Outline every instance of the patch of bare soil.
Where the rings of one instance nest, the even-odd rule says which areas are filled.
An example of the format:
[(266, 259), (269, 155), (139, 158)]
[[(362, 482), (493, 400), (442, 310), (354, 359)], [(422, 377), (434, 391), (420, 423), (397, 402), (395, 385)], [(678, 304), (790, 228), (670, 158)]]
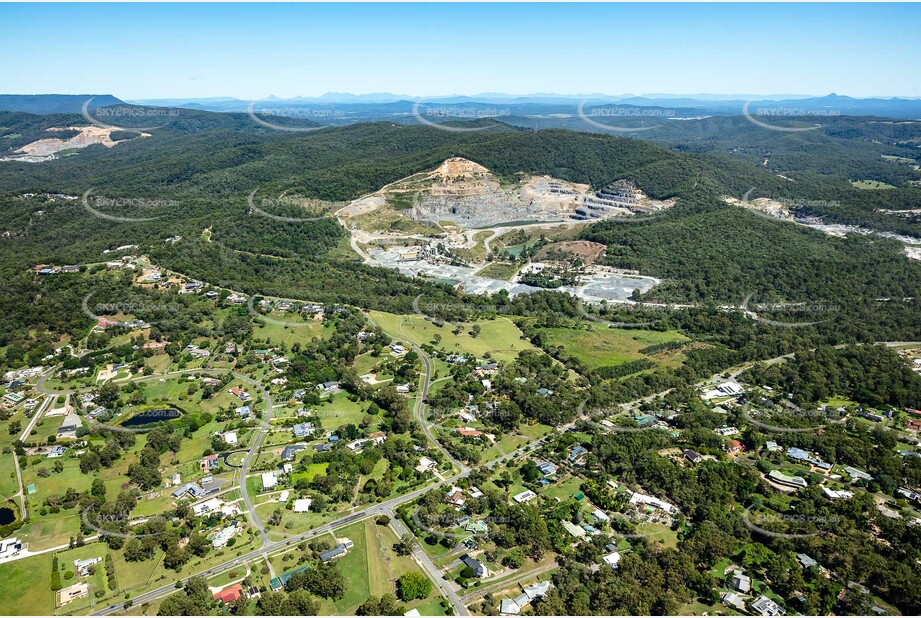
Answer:
[[(110, 134), (119, 129), (109, 129), (91, 125), (84, 127), (54, 127), (46, 130), (51, 132), (56, 131), (75, 130), (81, 132), (68, 139), (63, 139), (51, 137), (38, 140), (22, 147), (16, 152), (20, 154), (38, 156), (46, 156), (53, 155), (64, 150), (84, 148), (91, 145), (100, 144), (108, 148), (116, 146), (119, 142), (111, 140)], [(139, 133), (139, 137), (150, 137), (150, 133)]]
[(585, 266), (590, 266), (606, 251), (606, 245), (590, 241), (580, 240), (575, 241), (566, 241), (554, 243), (542, 247), (535, 257), (536, 261), (549, 261), (554, 254), (564, 253), (580, 259)]

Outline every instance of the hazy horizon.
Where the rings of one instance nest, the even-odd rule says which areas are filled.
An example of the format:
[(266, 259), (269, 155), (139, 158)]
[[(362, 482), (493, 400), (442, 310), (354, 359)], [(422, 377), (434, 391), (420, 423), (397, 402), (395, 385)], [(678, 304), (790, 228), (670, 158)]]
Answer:
[[(414, 93), (413, 97), (452, 96), (431, 93), (606, 93), (771, 93), (836, 93), (859, 98), (921, 97), (921, 78), (914, 61), (921, 56), (921, 39), (915, 35), (921, 12), (919, 4), (772, 5), (599, 4), (413, 4), (409, 5), (239, 4), (163, 5), (3, 4), (0, 15), (7, 26), (6, 48), (12, 60), (0, 68), (2, 90), (12, 93), (108, 93), (126, 100), (229, 97), (246, 100), (321, 96), (325, 93)], [(59, 36), (47, 36), (50, 17), (60, 24)]]

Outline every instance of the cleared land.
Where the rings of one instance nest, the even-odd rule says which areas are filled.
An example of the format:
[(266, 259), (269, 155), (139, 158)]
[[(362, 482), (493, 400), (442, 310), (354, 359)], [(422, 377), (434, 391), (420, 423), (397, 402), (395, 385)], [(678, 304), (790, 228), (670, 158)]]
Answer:
[(432, 342), (436, 334), (441, 335), (441, 341), (435, 346), (450, 353), (468, 352), (481, 358), (488, 353), (497, 361), (509, 362), (515, 359), (522, 350), (535, 349), (513, 322), (503, 318), (476, 321), (482, 331), (476, 338), (470, 334), (471, 324), (465, 324), (460, 335), (455, 335), (450, 325), (438, 326), (417, 315), (398, 315), (373, 311), (369, 313), (384, 331), (393, 336), (408, 340), (418, 345)]
[(615, 329), (598, 327), (591, 330), (581, 330), (562, 328), (540, 329), (547, 337), (550, 345), (563, 347), (566, 353), (593, 369), (621, 364), (646, 358), (663, 365), (677, 364), (678, 359), (670, 356), (644, 354), (640, 350), (653, 345), (674, 341), (683, 341), (688, 339), (676, 331), (657, 331), (633, 329)]

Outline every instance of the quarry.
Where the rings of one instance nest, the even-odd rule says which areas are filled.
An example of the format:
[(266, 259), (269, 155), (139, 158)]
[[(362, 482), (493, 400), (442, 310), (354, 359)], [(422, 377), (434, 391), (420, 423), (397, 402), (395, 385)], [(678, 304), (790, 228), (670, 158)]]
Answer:
[[(539, 238), (554, 237), (594, 221), (612, 218), (628, 218), (657, 212), (673, 206), (673, 201), (652, 200), (630, 182), (620, 179), (595, 192), (588, 185), (542, 176), (518, 174), (513, 181), (501, 180), (486, 167), (464, 158), (450, 158), (434, 169), (407, 177), (351, 202), (336, 213), (339, 220), (350, 232), (352, 247), (366, 264), (395, 269), (409, 276), (421, 276), (456, 286), (470, 293), (489, 294), (504, 290), (513, 295), (538, 291), (546, 288), (522, 282), (523, 276), (533, 283), (535, 274), (555, 272), (555, 260), (567, 255), (565, 269), (579, 265), (564, 281), (549, 281), (553, 289), (568, 292), (589, 301), (628, 302), (635, 290), (646, 292), (659, 280), (595, 264), (607, 249), (604, 245), (571, 239), (543, 246), (533, 260), (512, 258), (503, 239), (517, 233)], [(502, 278), (488, 275), (497, 258), (509, 273)], [(547, 261), (552, 267), (543, 270)]]

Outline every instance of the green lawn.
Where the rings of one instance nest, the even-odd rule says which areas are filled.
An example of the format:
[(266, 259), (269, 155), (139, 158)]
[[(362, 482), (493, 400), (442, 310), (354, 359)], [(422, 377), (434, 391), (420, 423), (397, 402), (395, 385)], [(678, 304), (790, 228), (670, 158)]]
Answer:
[(334, 430), (344, 425), (351, 424), (359, 425), (365, 415), (368, 403), (350, 401), (343, 391), (332, 396), (322, 404), (316, 407), (316, 414), (323, 428), (329, 430)]
[(474, 338), (470, 333), (470, 325), (464, 325), (460, 335), (454, 335), (451, 325), (437, 326), (420, 315), (398, 315), (372, 311), (371, 316), (389, 335), (410, 341), (418, 345), (432, 342), (436, 334), (441, 335), (441, 341), (436, 347), (450, 353), (466, 352), (482, 359), (488, 352), (496, 361), (512, 362), (522, 350), (534, 349), (530, 342), (526, 340), (516, 325), (506, 318), (498, 318), (491, 320), (480, 320), (476, 322), (481, 328), (480, 334)]
[(492, 262), (476, 273), (478, 275), (495, 279), (506, 280), (511, 280), (518, 271), (519, 269), (519, 265), (510, 263), (496, 262)]
[(50, 588), (50, 580), (52, 568), (52, 553), (47, 553), (0, 565), (0, 598), (2, 598), (3, 612), (9, 615), (49, 615), (53, 613), (55, 604), (54, 595)]
[(851, 184), (858, 189), (871, 190), (892, 189), (897, 188), (893, 185), (879, 181), (873, 180), (857, 180), (855, 181), (851, 181)]
[[(396, 593), (395, 580), (405, 572), (421, 570), (409, 556), (397, 556), (391, 547), (399, 540), (389, 527), (379, 526), (372, 521), (365, 521), (335, 531), (338, 538), (347, 537), (354, 543), (354, 547), (349, 551), (348, 555), (336, 561), (336, 567), (345, 576), (347, 583), (345, 596), (336, 602), (322, 601), (323, 613), (343, 615), (354, 615), (356, 609), (370, 596), (380, 596), (387, 593)], [(407, 604), (408, 608), (418, 607), (423, 615), (429, 615), (420, 608), (439, 604), (435, 586), (430, 597)], [(436, 615), (443, 615), (444, 611), (439, 611)]]
[(268, 316), (273, 321), (267, 321), (262, 324), (260, 320), (256, 320), (253, 337), (266, 340), (269, 346), (283, 344), (290, 346), (297, 342), (311, 341), (314, 337), (321, 338), (327, 333), (321, 320), (309, 320), (305, 321), (297, 318), (290, 314), (274, 312)]
[[(676, 331), (658, 331), (631, 329), (614, 329), (593, 325), (591, 330), (582, 330), (562, 328), (547, 328), (540, 331), (546, 335), (549, 346), (562, 346), (567, 354), (575, 358), (594, 370), (600, 367), (617, 365), (645, 358), (658, 360), (639, 351), (651, 345), (687, 339)], [(669, 364), (661, 361), (657, 361), (661, 364)]]

